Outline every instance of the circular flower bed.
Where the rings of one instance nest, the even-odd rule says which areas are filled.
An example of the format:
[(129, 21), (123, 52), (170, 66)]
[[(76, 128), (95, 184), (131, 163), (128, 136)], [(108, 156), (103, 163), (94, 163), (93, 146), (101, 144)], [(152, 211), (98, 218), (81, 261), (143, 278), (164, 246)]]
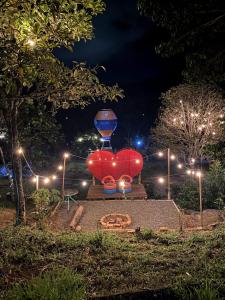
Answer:
[(121, 228), (123, 229), (127, 227), (131, 224), (131, 218), (128, 214), (124, 214), (114, 213), (113, 214), (109, 214), (104, 216), (100, 219), (100, 224), (101, 224), (103, 228), (110, 229)]

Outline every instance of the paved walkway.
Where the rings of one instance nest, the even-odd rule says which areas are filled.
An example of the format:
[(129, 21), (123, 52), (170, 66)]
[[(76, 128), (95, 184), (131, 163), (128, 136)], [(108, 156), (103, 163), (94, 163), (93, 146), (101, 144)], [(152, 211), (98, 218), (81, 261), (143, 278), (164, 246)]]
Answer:
[(77, 201), (84, 206), (84, 214), (80, 220), (81, 230), (84, 231), (95, 231), (98, 227), (98, 223), (101, 217), (107, 214), (114, 213), (130, 214), (132, 222), (129, 228), (134, 229), (138, 227), (145, 228), (159, 229), (161, 227), (167, 227), (171, 229), (179, 229), (179, 214), (175, 205), (173, 201), (167, 200), (100, 200), (96, 201), (92, 200), (93, 201)]

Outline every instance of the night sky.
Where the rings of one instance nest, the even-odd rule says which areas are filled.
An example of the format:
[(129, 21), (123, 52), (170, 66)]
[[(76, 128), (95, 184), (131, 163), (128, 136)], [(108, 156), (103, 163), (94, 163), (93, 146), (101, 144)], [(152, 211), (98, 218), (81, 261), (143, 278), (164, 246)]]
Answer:
[(102, 82), (111, 85), (118, 83), (120, 87), (124, 90), (125, 98), (116, 103), (112, 102), (105, 103), (101, 102), (94, 103), (82, 110), (80, 108), (61, 111), (58, 118), (63, 127), (68, 142), (79, 132), (94, 128), (93, 121), (95, 115), (100, 108), (112, 108), (118, 117), (118, 126), (113, 137), (112, 142), (113, 146), (118, 148), (124, 145), (125, 138), (129, 136), (133, 137), (142, 135), (147, 136), (151, 126), (153, 126), (158, 113), (160, 103), (159, 98), (160, 94), (169, 88), (181, 82), (182, 59), (174, 58), (170, 59), (161, 57), (155, 53), (155, 47), (165, 35), (151, 20), (139, 14), (136, 0), (110, 0), (106, 1), (107, 7), (105, 13), (94, 18), (95, 37), (92, 41), (82, 42), (75, 44), (73, 53), (63, 49), (57, 49), (56, 54), (66, 65), (71, 66), (73, 61), (85, 61), (89, 66), (102, 65), (106, 68), (106, 72), (100, 69), (99, 76)]

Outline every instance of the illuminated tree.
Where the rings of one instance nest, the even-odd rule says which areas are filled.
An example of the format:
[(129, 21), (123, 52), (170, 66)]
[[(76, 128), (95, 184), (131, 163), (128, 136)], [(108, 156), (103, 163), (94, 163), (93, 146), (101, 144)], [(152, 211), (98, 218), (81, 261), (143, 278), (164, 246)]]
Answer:
[(169, 147), (187, 159), (199, 157), (203, 152), (204, 148), (208, 145), (216, 144), (224, 138), (225, 101), (221, 92), (211, 86), (205, 85), (198, 85), (182, 84), (173, 88), (162, 94), (162, 106), (156, 127), (153, 131), (153, 138), (158, 145), (164, 147)]
[(16, 148), (20, 146), (18, 128), (18, 121), (21, 109), (29, 103), (35, 101), (48, 101), (52, 103), (52, 109), (65, 108), (73, 106), (84, 106), (95, 100), (116, 100), (123, 95), (117, 85), (110, 87), (100, 83), (97, 74), (97, 68), (90, 69), (83, 63), (74, 63), (73, 69), (68, 69), (54, 56), (53, 49), (60, 47), (65, 47), (71, 50), (74, 43), (83, 40), (93, 39), (93, 28), (92, 21), (94, 16), (103, 12), (105, 8), (103, 1), (99, 0), (62, 0), (58, 1), (44, 0), (19, 1), (15, 0), (8, 1), (1, 1), (0, 8), (0, 110), (7, 128), (10, 143), (11, 155), (15, 183), (17, 187), (17, 196), (18, 210), (17, 219), (18, 223), (25, 222), (25, 203), (22, 180), (22, 172), (21, 157), (16, 154)]

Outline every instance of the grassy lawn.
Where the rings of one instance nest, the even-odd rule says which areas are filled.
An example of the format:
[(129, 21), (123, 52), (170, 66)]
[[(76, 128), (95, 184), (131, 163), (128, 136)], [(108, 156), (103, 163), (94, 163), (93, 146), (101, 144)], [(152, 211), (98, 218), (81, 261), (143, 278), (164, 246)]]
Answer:
[(174, 291), (179, 291), (183, 295), (187, 287), (200, 286), (208, 283), (222, 294), (225, 294), (225, 267), (224, 263), (225, 253), (224, 243), (225, 239), (225, 228), (221, 227), (212, 232), (202, 232), (194, 235), (184, 236), (178, 233), (156, 235), (149, 231), (137, 236), (105, 234), (99, 232), (92, 234), (83, 234), (67, 233), (55, 235), (49, 232), (32, 230), (28, 228), (10, 228), (0, 231), (0, 286), (3, 292), (0, 293), (0, 298), (5, 299), (6, 292), (17, 282), (30, 282), (31, 278), (45, 272), (63, 267), (67, 267), (74, 272), (80, 274), (84, 279), (88, 297), (103, 295), (110, 295), (118, 293), (131, 292), (144, 289), (160, 289), (169, 287)]

